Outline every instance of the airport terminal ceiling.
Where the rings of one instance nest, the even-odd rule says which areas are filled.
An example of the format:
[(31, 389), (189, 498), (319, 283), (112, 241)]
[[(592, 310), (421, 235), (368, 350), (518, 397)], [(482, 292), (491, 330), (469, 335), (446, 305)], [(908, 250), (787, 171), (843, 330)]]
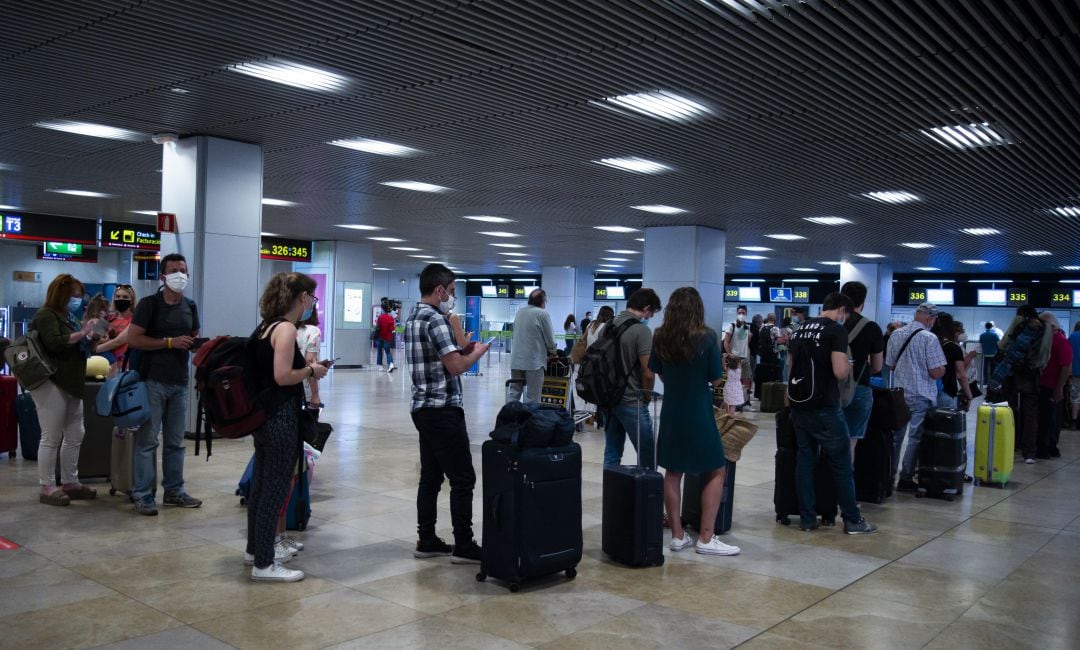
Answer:
[[(5, 3), (0, 51), (0, 209), (149, 223), (160, 204), (161, 149), (151, 134), (209, 135), (262, 144), (265, 152), (264, 197), (287, 204), (264, 206), (263, 230), (289, 237), (372, 241), (376, 266), (418, 271), (427, 255), (472, 274), (564, 264), (640, 273), (643, 228), (697, 223), (727, 231), (729, 273), (829, 270), (824, 262), (889, 260), (898, 272), (1080, 271), (1080, 5), (1074, 0), (803, 0), (474, 1), (146, 2), (105, 0), (89, 3)], [(601, 225), (634, 228), (627, 233), (597, 230)], [(102, 193), (103, 197), (70, 195), (56, 190)], [(349, 230), (342, 223), (378, 229)]]

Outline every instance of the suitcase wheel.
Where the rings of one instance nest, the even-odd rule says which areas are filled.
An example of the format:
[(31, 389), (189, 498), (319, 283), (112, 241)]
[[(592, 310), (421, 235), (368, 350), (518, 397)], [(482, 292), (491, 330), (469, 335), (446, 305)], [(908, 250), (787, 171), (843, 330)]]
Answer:
[(822, 525), (827, 526), (835, 526), (836, 522), (835, 518), (827, 519), (822, 517), (821, 521)]
[(789, 526), (791, 522), (790, 523), (790, 518), (786, 516), (780, 517), (782, 516), (777, 516), (777, 522), (785, 526)]
[(109, 492), (110, 496), (115, 496), (116, 492), (117, 492), (115, 488), (110, 488)]
[(9, 458), (15, 458), (16, 456), (16, 451), (13, 450), (8, 452), (9, 456)]
[(479, 582), (483, 582), (485, 581), (487, 577), (486, 573), (482, 572), (477, 573), (476, 576), (476, 581)]
[(918, 498), (923, 498), (925, 495), (925, 493), (920, 491), (915, 493), (915, 497)]
[(577, 573), (576, 568), (569, 568), (565, 570), (565, 574), (568, 579), (572, 580), (577, 577)]
[(240, 500), (240, 504), (241, 506), (245, 506), (246, 502), (246, 498), (245, 497), (241, 497)]
[(516, 582), (512, 582), (509, 584), (509, 588), (512, 593), (516, 593), (520, 591), (520, 587), (521, 587), (520, 583)]

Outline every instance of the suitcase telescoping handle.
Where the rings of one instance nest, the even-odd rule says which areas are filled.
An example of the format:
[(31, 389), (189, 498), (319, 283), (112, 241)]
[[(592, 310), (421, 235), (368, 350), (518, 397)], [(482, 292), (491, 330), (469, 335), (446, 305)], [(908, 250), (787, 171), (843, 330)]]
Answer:
[[(650, 398), (653, 403), (653, 415), (652, 419), (654, 429), (657, 425), (658, 419), (657, 415), (658, 411), (657, 403), (661, 395), (657, 392), (652, 390), (638, 389), (637, 392), (637, 438), (638, 466), (642, 466), (640, 454), (641, 450), (641, 407), (646, 398)], [(657, 465), (657, 443), (656, 436), (653, 436), (653, 463), (649, 469), (655, 469)], [(650, 434), (654, 433), (650, 430)]]
[(516, 378), (511, 378), (506, 381), (506, 394), (509, 398), (509, 391), (511, 386), (520, 385), (521, 387), (521, 394), (519, 399), (524, 400), (525, 395), (524, 392), (524, 387), (526, 383), (526, 379)]

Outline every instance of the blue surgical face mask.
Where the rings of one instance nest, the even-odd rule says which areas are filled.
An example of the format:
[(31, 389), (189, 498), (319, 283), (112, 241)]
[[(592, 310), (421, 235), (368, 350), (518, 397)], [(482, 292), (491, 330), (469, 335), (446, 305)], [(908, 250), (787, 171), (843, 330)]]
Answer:
[(68, 308), (68, 312), (74, 314), (81, 308), (82, 304), (82, 297), (71, 297), (69, 300), (67, 308)]
[(649, 321), (649, 318), (644, 318), (639, 321), (643, 324), (647, 325)]
[(311, 318), (314, 308), (315, 307), (305, 308), (300, 318), (301, 322), (305, 322)]

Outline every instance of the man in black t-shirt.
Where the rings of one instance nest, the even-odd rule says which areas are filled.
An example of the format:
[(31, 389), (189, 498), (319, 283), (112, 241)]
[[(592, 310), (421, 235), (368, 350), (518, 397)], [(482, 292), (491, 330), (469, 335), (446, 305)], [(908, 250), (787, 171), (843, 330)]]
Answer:
[(798, 445), (796, 472), (796, 485), (800, 510), (800, 529), (808, 531), (818, 528), (815, 504), (814, 472), (821, 454), (826, 454), (835, 485), (846, 534), (866, 534), (875, 532), (877, 528), (862, 517), (855, 499), (851, 451), (846, 421), (840, 403), (838, 381), (847, 378), (852, 370), (848, 357), (848, 336), (843, 324), (848, 315), (854, 313), (854, 305), (849, 297), (835, 292), (826, 296), (820, 317), (808, 319), (790, 337), (788, 362), (789, 366), (788, 398)]
[[(852, 402), (843, 409), (849, 432), (853, 457), (857, 441), (865, 436), (873, 403), (873, 394), (869, 383), (870, 377), (880, 372), (883, 365), (884, 337), (880, 326), (875, 322), (865, 318), (861, 315), (868, 291), (866, 285), (857, 281), (849, 281), (842, 286), (840, 293), (850, 298), (855, 306), (854, 311), (845, 321), (844, 326), (849, 336), (849, 347), (853, 361), (852, 371), (856, 379), (855, 393)], [(860, 326), (860, 322), (866, 323)]]

